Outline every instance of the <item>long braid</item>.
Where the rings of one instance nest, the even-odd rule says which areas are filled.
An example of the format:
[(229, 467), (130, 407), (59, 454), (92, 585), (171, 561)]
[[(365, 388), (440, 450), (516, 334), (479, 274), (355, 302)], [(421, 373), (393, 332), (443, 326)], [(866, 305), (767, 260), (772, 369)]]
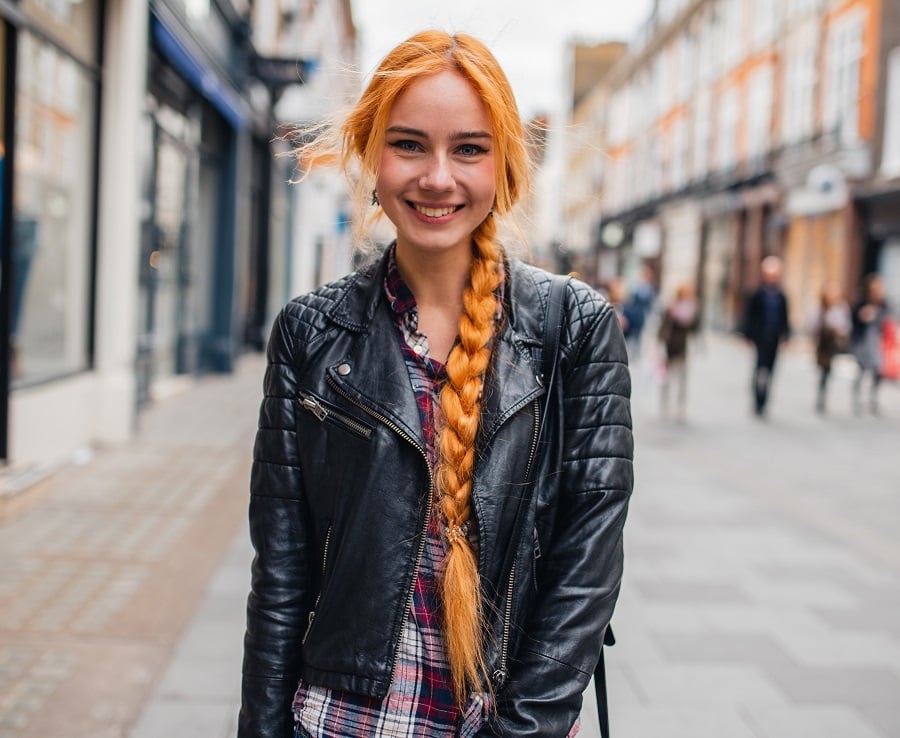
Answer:
[(494, 240), (496, 225), (489, 216), (473, 234), (474, 252), (470, 273), (470, 283), (463, 295), (464, 308), (459, 325), (460, 341), (451, 352), (447, 362), (448, 380), (439, 397), (444, 420), (439, 439), (440, 455), (436, 475), (440, 497), (440, 508), (446, 520), (449, 548), (445, 558), (442, 582), (446, 642), (455, 695), (461, 707), (465, 702), (468, 688), (479, 684), (487, 677), (483, 645), (483, 614), (476, 556), (466, 536), (472, 514), (472, 485), (476, 437), (479, 425), (484, 377), (490, 360), (496, 301), (495, 292), (501, 278), (499, 268), (500, 252)]

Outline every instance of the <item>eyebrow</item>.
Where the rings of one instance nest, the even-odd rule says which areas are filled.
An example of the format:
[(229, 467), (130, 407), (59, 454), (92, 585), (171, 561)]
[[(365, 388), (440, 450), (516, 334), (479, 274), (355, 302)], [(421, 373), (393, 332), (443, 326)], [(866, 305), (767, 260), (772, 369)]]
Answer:
[[(462, 131), (452, 135), (450, 140), (492, 139), (492, 135), (485, 131)], [(428, 139), (428, 135), (423, 131), (409, 127), (401, 126), (392, 126), (385, 131), (389, 134), (391, 133), (415, 136), (424, 139)]]

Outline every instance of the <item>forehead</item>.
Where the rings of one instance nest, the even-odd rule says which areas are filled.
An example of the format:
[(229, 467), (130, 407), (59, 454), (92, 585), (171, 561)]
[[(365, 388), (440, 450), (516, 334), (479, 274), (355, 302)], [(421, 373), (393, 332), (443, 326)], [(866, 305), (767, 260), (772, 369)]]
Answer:
[(461, 131), (477, 131), (492, 132), (491, 120), (487, 106), (470, 82), (457, 71), (446, 70), (415, 81), (396, 99), (390, 113), (388, 126), (399, 125), (423, 129), (427, 132), (445, 130), (456, 132)]

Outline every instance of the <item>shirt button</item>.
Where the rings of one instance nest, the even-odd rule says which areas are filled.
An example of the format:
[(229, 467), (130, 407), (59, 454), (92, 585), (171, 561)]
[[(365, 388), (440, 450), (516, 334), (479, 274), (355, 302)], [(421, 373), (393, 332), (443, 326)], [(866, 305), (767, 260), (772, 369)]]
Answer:
[(337, 373), (342, 376), (350, 375), (351, 371), (351, 367), (348, 363), (344, 363), (339, 365), (337, 369)]
[(420, 356), (422, 356), (425, 352), (425, 347), (421, 345), (416, 345), (413, 349), (416, 354)]

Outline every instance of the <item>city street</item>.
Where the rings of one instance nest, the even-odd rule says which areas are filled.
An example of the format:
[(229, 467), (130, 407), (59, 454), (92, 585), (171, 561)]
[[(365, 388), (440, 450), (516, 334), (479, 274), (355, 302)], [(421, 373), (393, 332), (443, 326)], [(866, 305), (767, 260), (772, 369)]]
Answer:
[[(648, 348), (633, 367), (637, 482), (626, 532), (626, 574), (614, 624), (618, 644), (606, 654), (614, 738), (894, 738), (900, 734), (900, 488), (897, 450), (900, 437), (900, 386), (883, 386), (880, 415), (856, 417), (851, 411), (852, 360), (840, 356), (824, 418), (813, 411), (816, 371), (808, 348), (796, 340), (779, 357), (769, 417), (758, 420), (750, 411), (751, 350), (733, 338), (712, 334), (692, 347), (687, 419), (661, 418), (654, 356)], [(98, 450), (92, 458), (64, 469), (0, 513), (0, 738), (227, 738), (234, 735), (239, 694), (241, 643), (250, 554), (245, 525), (249, 460), (263, 367), (260, 356), (243, 357), (234, 376), (209, 377), (180, 390), (142, 414), (138, 440), (123, 448)], [(587, 700), (582, 720), (582, 738), (598, 737), (593, 701)]]

